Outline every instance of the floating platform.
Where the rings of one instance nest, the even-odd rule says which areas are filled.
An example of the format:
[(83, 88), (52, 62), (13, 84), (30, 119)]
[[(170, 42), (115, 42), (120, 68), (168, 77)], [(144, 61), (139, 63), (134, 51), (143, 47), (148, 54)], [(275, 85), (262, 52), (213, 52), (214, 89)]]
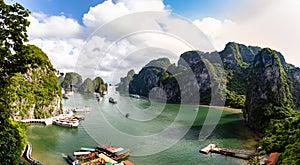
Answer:
[(245, 151), (231, 149), (225, 148), (221, 148), (216, 145), (218, 144), (210, 144), (205, 147), (199, 150), (200, 153), (207, 154), (211, 152), (214, 153), (222, 154), (223, 155), (235, 157), (245, 159), (249, 159), (250, 157), (255, 155), (256, 154), (255, 152)]

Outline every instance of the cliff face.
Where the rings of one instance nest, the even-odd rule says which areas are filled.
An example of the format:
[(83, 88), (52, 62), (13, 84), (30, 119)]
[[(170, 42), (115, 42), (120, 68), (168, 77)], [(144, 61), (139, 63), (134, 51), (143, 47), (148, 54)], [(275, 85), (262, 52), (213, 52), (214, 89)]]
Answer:
[(269, 123), (270, 119), (282, 119), (287, 117), (286, 115), (290, 113), (291, 97), (289, 86), (287, 79), (286, 73), (280, 59), (278, 54), (274, 50), (266, 49), (262, 49), (255, 57), (254, 62), (247, 81), (248, 87), (246, 97), (246, 101), (244, 113), (245, 122), (249, 125), (250, 128), (260, 131)]
[(8, 103), (8, 108), (12, 111), (13, 117), (18, 119), (33, 118), (42, 118), (57, 115), (61, 112), (61, 92), (55, 72), (46, 54), (42, 52), (42, 50), (34, 46), (30, 46), (30, 54), (26, 55), (30, 59), (32, 60), (31, 68), (25, 73), (16, 73), (9, 79), (9, 83), (5, 88), (6, 93), (5, 98)]
[(293, 98), (293, 108), (298, 109), (300, 106), (300, 68), (297, 68), (291, 65), (290, 66), (290, 67), (288, 71), (288, 77), (290, 78), (291, 84), (291, 91)]
[(121, 92), (122, 93), (128, 93), (129, 91), (129, 84), (132, 79), (133, 79), (133, 75), (135, 74), (134, 70), (130, 70), (127, 74), (127, 76), (126, 77), (122, 77), (120, 80), (120, 84), (119, 82), (117, 89), (116, 87), (116, 90)]
[[(199, 51), (190, 51), (183, 53), (178, 61), (177, 66), (175, 64), (171, 64), (167, 59), (161, 59), (153, 60), (143, 68), (139, 73), (132, 76), (123, 78), (118, 89), (121, 91), (138, 94), (148, 97), (149, 91), (155, 87), (164, 87), (161, 89), (166, 89), (167, 97), (170, 102), (180, 102), (182, 94), (189, 93), (192, 89), (195, 90), (195, 86), (185, 87), (180, 87), (183, 89), (179, 89), (180, 86), (177, 81), (179, 79), (183, 79), (193, 81), (187, 71), (191, 69), (197, 80), (197, 84), (201, 96), (200, 101), (201, 104), (209, 104), (211, 97), (211, 92), (212, 86), (217, 87), (217, 90), (226, 88), (226, 99), (222, 98), (225, 102), (225, 106), (230, 106), (236, 108), (244, 108), (246, 98), (247, 84), (247, 79), (256, 57), (262, 50), (262, 48), (253, 46), (247, 46), (233, 42), (229, 42), (225, 47), (223, 51), (219, 52), (206, 53)], [(283, 69), (287, 74), (289, 80), (287, 83), (292, 86), (291, 91), (294, 100), (292, 104), (297, 109), (300, 105), (300, 79), (300, 69), (286, 63), (284, 58), (280, 52), (274, 51), (278, 58)], [(222, 86), (218, 87), (218, 84), (212, 84), (210, 78), (213, 76), (215, 80), (222, 82), (226, 81), (226, 87)], [(224, 70), (220, 69), (222, 68), (218, 62), (217, 57), (220, 57), (223, 64)], [(127, 88), (120, 88), (125, 84), (129, 84)], [(213, 72), (208, 73), (209, 69)]]
[[(129, 85), (129, 93), (138, 94), (147, 97), (151, 91), (151, 96), (157, 99), (166, 99), (167, 102), (179, 103), (182, 102), (187, 103), (196, 102), (191, 99), (200, 95), (200, 100), (197, 100), (198, 104), (209, 104), (211, 100), (211, 88), (216, 85), (216, 88), (219, 88), (217, 84), (214, 84), (211, 81), (211, 76), (215, 76), (212, 78), (218, 78), (215, 74), (210, 75), (208, 70), (216, 70), (215, 66), (206, 59), (202, 59), (197, 52), (190, 52), (183, 54), (178, 62), (179, 66), (172, 65), (169, 63), (165, 63), (166, 65), (159, 67), (147, 65), (139, 73), (134, 75)], [(160, 59), (149, 62), (152, 64), (158, 62), (161, 63)], [(161, 60), (165, 61), (164, 59)]]

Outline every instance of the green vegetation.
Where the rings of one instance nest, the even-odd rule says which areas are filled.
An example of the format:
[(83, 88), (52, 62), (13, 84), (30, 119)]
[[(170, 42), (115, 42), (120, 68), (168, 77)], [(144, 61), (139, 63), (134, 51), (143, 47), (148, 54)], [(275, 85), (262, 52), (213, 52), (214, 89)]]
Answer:
[(78, 91), (80, 92), (89, 93), (93, 93), (95, 91), (94, 88), (92, 80), (90, 78), (86, 78), (88, 79), (85, 79), (81, 86), (79, 87)]
[(20, 160), (22, 151), (26, 144), (26, 127), (21, 123), (13, 120), (17, 118), (25, 118), (29, 116), (37, 118), (42, 118), (50, 116), (54, 111), (56, 109), (61, 110), (57, 105), (60, 101), (60, 89), (55, 72), (46, 54), (44, 53), (38, 48), (32, 45), (23, 45), (27, 40), (26, 28), (29, 24), (27, 18), (29, 15), (29, 11), (23, 8), (20, 4), (6, 5), (3, 0), (0, 0), (0, 70), (0, 81), (1, 85), (0, 92), (0, 156), (1, 164), (7, 165), (16, 164), (26, 164)]
[(29, 114), (29, 109), (34, 110), (34, 118), (43, 118), (51, 116), (56, 106), (56, 102), (53, 103), (54, 99), (59, 100), (61, 95), (59, 84), (53, 68), (46, 54), (40, 49), (32, 45), (28, 45), (28, 54), (23, 55), (32, 63), (29, 65), (34, 65), (36, 69), (29, 69), (26, 73), (22, 74), (19, 72), (12, 75), (8, 81), (8, 83), (3, 90), (6, 91), (6, 95), (4, 95), (4, 99), (7, 101), (8, 109), (10, 109), (14, 116), (14, 117), (18, 116), (21, 118), (27, 118)]
[(19, 4), (9, 5), (5, 4), (3, 0), (0, 0), (0, 78), (0, 82), (1, 86), (0, 91), (0, 156), (1, 164), (8, 165), (14, 164), (15, 165), (20, 164), (24, 164), (20, 159), (20, 155), (25, 146), (25, 135), (26, 135), (24, 127), (20, 124), (12, 120), (12, 113), (8, 105), (6, 98), (7, 92), (5, 89), (6, 85), (8, 84), (11, 77), (13, 75), (17, 72), (26, 72), (29, 66), (25, 65), (30, 62), (22, 55), (28, 50), (22, 43), (27, 41), (26, 27), (30, 24), (29, 23), (26, 18), (29, 16), (29, 11), (25, 9)]
[(273, 152), (277, 152), (281, 153), (279, 159), (279, 164), (300, 164), (300, 152), (299, 148), (300, 130), (300, 114), (294, 111), (291, 107), (292, 100), (291, 99), (290, 87), (288, 83), (286, 74), (278, 53), (273, 50), (266, 48), (259, 53), (256, 58), (252, 70), (249, 75), (249, 84), (247, 93), (246, 110), (244, 112), (249, 118), (248, 125), (254, 129), (263, 133), (263, 137), (259, 144), (263, 149), (260, 154)]
[(107, 91), (108, 84), (106, 83), (104, 83), (103, 79), (100, 77), (96, 77), (93, 81), (93, 83), (94, 91), (101, 94), (102, 96), (103, 94), (104, 93), (102, 92)]
[(65, 77), (62, 83), (61, 82), (61, 87), (65, 89), (66, 90), (71, 90), (75, 91), (79, 88), (82, 83), (82, 79), (81, 75), (77, 74), (79, 73), (73, 72), (69, 72), (65, 74)]
[[(283, 119), (272, 119), (269, 124), (267, 128), (265, 129), (264, 136), (260, 142), (259, 143), (263, 148), (265, 152), (269, 153), (272, 152), (277, 152), (281, 153), (279, 157), (278, 164), (287, 164), (285, 165), (294, 164), (300, 164), (300, 147), (299, 149), (300, 143), (299, 141), (300, 137), (300, 114), (297, 112), (290, 114), (290, 117), (287, 117)], [(285, 113), (285, 110), (281, 110), (282, 113)], [(276, 109), (279, 110), (281, 109)]]

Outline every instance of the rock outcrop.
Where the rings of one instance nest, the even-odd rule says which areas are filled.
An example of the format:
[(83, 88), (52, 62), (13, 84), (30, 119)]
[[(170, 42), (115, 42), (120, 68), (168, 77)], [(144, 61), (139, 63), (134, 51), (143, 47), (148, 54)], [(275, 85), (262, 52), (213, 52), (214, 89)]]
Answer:
[(84, 81), (79, 88), (78, 91), (82, 93), (93, 93), (95, 90), (93, 82), (90, 78), (85, 79)]
[(63, 82), (61, 83), (61, 87), (65, 89), (66, 90), (70, 90), (75, 91), (81, 86), (82, 82), (82, 76), (75, 72), (68, 72), (67, 74), (66, 72)]
[(103, 93), (107, 91), (108, 84), (106, 83), (104, 83), (103, 79), (101, 77), (97, 77), (92, 81), (93, 83), (94, 92), (98, 93), (102, 96), (105, 94)]
[(133, 69), (131, 70), (127, 73), (127, 76), (123, 77), (120, 78), (120, 83), (119, 83), (117, 88), (115, 89), (118, 91), (122, 93), (128, 93), (129, 91), (129, 84), (132, 79), (133, 79), (133, 74), (134, 76), (135, 72)]
[(245, 109), (243, 112), (245, 121), (249, 127), (253, 129), (258, 131), (262, 131), (267, 124), (269, 123), (270, 119), (282, 119), (287, 117), (286, 115), (290, 113), (291, 97), (289, 86), (287, 79), (286, 73), (283, 66), (279, 56), (276, 51), (266, 48), (260, 51), (255, 57), (252, 68), (249, 75), (248, 80), (248, 87), (246, 96), (246, 100)]
[(27, 72), (23, 73), (18, 72), (13, 75), (9, 80), (9, 85), (5, 86), (6, 93), (4, 97), (7, 101), (8, 107), (12, 112), (14, 119), (43, 118), (57, 115), (62, 112), (61, 105), (61, 89), (58, 83), (58, 80), (55, 74), (55, 71), (46, 54), (40, 49), (32, 45), (28, 45), (29, 50), (30, 54), (23, 55), (33, 62), (31, 62), (32, 68), (27, 70)]

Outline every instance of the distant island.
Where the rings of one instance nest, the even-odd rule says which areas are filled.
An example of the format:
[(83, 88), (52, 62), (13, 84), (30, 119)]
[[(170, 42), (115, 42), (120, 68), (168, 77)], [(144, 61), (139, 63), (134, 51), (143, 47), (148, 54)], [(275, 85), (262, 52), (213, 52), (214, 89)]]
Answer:
[(102, 97), (103, 95), (105, 91), (106, 93), (108, 84), (104, 82), (104, 80), (100, 77), (99, 76), (93, 79), (93, 80), (90, 78), (86, 78), (83, 82), (82, 76), (79, 74), (75, 72), (67, 72), (66, 74), (62, 73), (61, 72), (58, 78), (59, 80), (59, 84), (65, 91), (69, 92), (68, 91), (84, 93), (95, 93), (93, 92), (99, 93)]

